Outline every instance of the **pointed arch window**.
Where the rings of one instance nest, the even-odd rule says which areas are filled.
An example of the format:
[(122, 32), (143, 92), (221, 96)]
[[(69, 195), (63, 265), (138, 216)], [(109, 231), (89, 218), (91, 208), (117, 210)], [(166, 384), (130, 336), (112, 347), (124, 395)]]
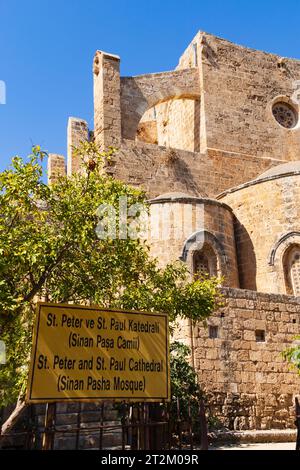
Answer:
[(204, 243), (203, 247), (199, 250), (195, 251), (193, 255), (193, 273), (196, 277), (198, 275), (202, 275), (217, 276), (217, 257), (212, 247), (208, 243)]
[(290, 271), (293, 291), (295, 296), (300, 296), (300, 247), (297, 247), (293, 252), (290, 262)]
[(300, 296), (300, 245), (293, 245), (285, 253), (283, 262), (284, 266), (285, 275), (286, 283), (286, 289), (288, 294), (296, 296)]

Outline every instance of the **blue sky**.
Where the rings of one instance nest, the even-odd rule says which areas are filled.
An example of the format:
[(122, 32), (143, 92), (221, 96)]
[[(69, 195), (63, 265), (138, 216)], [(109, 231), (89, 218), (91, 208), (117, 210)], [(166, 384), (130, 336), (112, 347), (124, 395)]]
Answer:
[(179, 57), (198, 30), (209, 32), (246, 46), (300, 59), (300, 0), (273, 1), (269, 0), (236, 1), (178, 0), (118, 0), (0, 0), (0, 80), (5, 81), (7, 88), (7, 105), (0, 105), (0, 171), (6, 168), (13, 154), (26, 155), (30, 152), (31, 143), (39, 144), (49, 152), (66, 154), (66, 130), (68, 115), (85, 118), (93, 129), (92, 63), (94, 52), (99, 49), (121, 55), (121, 75), (133, 75), (174, 69)]

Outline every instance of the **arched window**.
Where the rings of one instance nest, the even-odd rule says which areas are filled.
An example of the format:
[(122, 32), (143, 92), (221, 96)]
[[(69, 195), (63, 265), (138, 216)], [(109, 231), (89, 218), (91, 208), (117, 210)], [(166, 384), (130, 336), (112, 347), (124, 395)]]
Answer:
[(300, 245), (292, 245), (286, 252), (283, 259), (283, 265), (285, 273), (286, 289), (288, 294), (296, 296), (300, 296)]
[(217, 276), (217, 257), (214, 251), (210, 245), (205, 242), (203, 246), (200, 250), (195, 251), (193, 255), (193, 273), (195, 276), (203, 274), (207, 274), (210, 276)]
[(298, 114), (295, 108), (289, 104), (284, 102), (277, 102), (273, 107), (272, 111), (274, 117), (279, 124), (283, 127), (287, 129), (291, 129), (295, 127), (297, 125), (298, 121)]

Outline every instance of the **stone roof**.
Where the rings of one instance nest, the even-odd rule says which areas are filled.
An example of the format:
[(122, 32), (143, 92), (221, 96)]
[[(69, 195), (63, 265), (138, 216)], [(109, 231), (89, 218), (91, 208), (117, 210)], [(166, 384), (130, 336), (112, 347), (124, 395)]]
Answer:
[(160, 195), (153, 199), (155, 201), (164, 200), (168, 199), (169, 200), (188, 199), (195, 198), (195, 199), (199, 199), (199, 196), (197, 196), (181, 192), (170, 192), (168, 193), (164, 193)]
[(192, 195), (186, 193), (178, 192), (171, 192), (169, 193), (164, 193), (161, 195), (148, 201), (151, 204), (156, 204), (173, 203), (178, 202), (183, 204), (185, 203), (192, 204), (196, 203), (199, 204), (203, 204), (216, 205), (221, 206), (228, 210), (233, 211), (227, 204), (212, 198)]
[(228, 194), (235, 192), (256, 184), (259, 184), (273, 180), (295, 175), (300, 175), (300, 161), (291, 161), (293, 162), (288, 162), (280, 165), (274, 166), (258, 176), (254, 179), (242, 184), (224, 191), (220, 194), (216, 196), (218, 201)]
[(291, 161), (293, 162), (289, 162), (279, 165), (275, 166), (269, 169), (257, 177), (256, 180), (258, 180), (268, 178), (277, 177), (283, 175), (296, 173), (300, 173), (300, 161)]

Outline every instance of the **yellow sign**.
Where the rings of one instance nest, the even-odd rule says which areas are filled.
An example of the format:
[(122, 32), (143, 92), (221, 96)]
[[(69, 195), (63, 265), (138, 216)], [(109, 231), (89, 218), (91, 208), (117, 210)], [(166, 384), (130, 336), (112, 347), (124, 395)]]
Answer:
[(39, 303), (37, 309), (37, 315), (27, 395), (27, 401), (35, 403), (42, 402), (115, 400), (146, 401), (158, 402), (170, 399), (170, 381), (168, 343), (168, 319), (166, 314), (155, 314), (142, 312), (105, 310), (93, 307)]

